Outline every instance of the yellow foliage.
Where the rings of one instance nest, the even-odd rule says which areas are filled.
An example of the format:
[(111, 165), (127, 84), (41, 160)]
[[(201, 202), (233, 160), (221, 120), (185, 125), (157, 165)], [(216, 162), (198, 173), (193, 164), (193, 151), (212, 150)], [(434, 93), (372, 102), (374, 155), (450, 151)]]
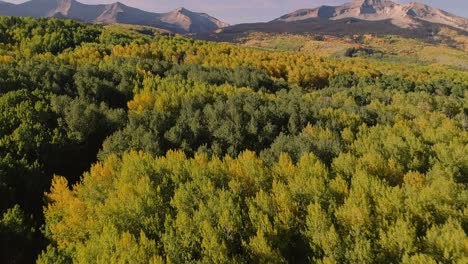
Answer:
[(48, 226), (52, 234), (53, 239), (57, 242), (59, 248), (66, 248), (72, 245), (77, 241), (85, 239), (88, 231), (86, 221), (84, 221), (84, 217), (86, 214), (86, 210), (85, 206), (81, 200), (77, 199), (76, 194), (68, 189), (68, 183), (65, 178), (56, 176), (53, 180), (51, 190), (51, 192), (45, 195), (51, 202), (45, 209), (44, 213), (46, 218), (49, 219)]
[(135, 112), (137, 113), (141, 113), (146, 110), (153, 110), (157, 100), (154, 96), (153, 92), (147, 89), (144, 89), (134, 96), (133, 100), (127, 103), (129, 111)]
[(0, 63), (10, 63), (15, 61), (14, 57), (7, 55), (2, 55), (4, 56), (0, 56)]

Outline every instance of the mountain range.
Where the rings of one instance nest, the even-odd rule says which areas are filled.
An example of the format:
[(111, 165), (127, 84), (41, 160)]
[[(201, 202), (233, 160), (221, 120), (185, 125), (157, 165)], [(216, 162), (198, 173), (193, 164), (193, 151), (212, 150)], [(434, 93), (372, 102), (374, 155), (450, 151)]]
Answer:
[(403, 5), (401, 5), (389, 0), (354, 0), (339, 6), (322, 6), (312, 9), (302, 9), (283, 16), (274, 21), (288, 22), (304, 20), (314, 18), (329, 20), (335, 20), (351, 18), (359, 19), (367, 21), (381, 21), (388, 20), (394, 25), (401, 28), (416, 28), (422, 26), (421, 21), (432, 23), (447, 25), (462, 30), (468, 31), (468, 19), (454, 15), (439, 9), (417, 2), (413, 2)]
[[(369, 34), (380, 36), (389, 35), (397, 35), (409, 38), (414, 38), (426, 40), (431, 42), (440, 40), (439, 32), (454, 31), (459, 35), (468, 36), (468, 19), (447, 12), (421, 3), (413, 2), (402, 5), (389, 0), (353, 0), (342, 5), (336, 6), (324, 6), (308, 9), (301, 9), (268, 22), (239, 24), (223, 28), (213, 33), (198, 33), (195, 38), (214, 41), (242, 42), (252, 33), (256, 32), (265, 33), (281, 33), (341, 36)], [(447, 44), (453, 42), (452, 36), (444, 36), (447, 40)]]
[(242, 24), (231, 26), (207, 14), (194, 12), (183, 8), (179, 8), (167, 13), (154, 13), (127, 6), (119, 2), (108, 4), (91, 5), (81, 3), (75, 0), (33, 0), (20, 4), (12, 4), (0, 1), (0, 15), (13, 16), (48, 17), (66, 18), (80, 21), (102, 23), (119, 23), (151, 26), (168, 30), (176, 33), (206, 35), (227, 35), (250, 31), (284, 32), (297, 33), (306, 32), (315, 33), (338, 34), (371, 33), (406, 35), (415, 37), (422, 36), (429, 36), (442, 25), (458, 30), (464, 34), (468, 34), (468, 19), (416, 2), (402, 5), (389, 0), (356, 0), (337, 6), (322, 6), (310, 9), (302, 9), (265, 23)]
[(154, 13), (145, 11), (125, 5), (119, 2), (108, 4), (90, 5), (81, 3), (74, 0), (31, 0), (24, 3), (15, 5), (10, 3), (0, 1), (0, 15), (11, 16), (48, 17), (64, 18), (87, 22), (108, 23), (119, 23), (152, 26), (172, 31), (178, 33), (193, 33), (213, 31), (229, 25), (207, 14), (193, 12), (184, 8), (179, 8), (167, 13)]

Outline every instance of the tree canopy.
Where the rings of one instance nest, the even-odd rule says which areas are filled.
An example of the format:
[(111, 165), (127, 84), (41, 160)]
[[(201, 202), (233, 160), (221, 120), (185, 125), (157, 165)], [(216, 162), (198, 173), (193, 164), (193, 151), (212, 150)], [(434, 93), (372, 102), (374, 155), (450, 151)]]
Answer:
[(380, 62), (363, 58), (324, 58), (300, 52), (268, 51), (229, 44), (198, 41), (179, 36), (144, 35), (139, 28), (124, 26), (104, 27), (65, 20), (0, 17), (0, 199), (0, 262), (77, 263), (348, 263), (463, 263), (467, 261), (468, 205), (468, 72), (436, 65), (424, 66), (408, 63)]

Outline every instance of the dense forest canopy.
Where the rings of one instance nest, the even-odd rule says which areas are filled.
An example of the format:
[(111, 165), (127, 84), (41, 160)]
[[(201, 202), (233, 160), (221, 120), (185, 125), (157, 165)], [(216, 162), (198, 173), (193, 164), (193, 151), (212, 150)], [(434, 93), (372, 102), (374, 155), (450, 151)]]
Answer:
[(67, 20), (0, 17), (0, 253), (2, 263), (148, 263), (463, 263), (467, 261), (468, 229), (468, 72), (435, 65), (426, 66), (383, 62), (358, 58), (326, 58), (298, 52), (275, 52), (220, 43), (198, 41), (178, 36), (165, 36), (141, 27), (87, 25)]

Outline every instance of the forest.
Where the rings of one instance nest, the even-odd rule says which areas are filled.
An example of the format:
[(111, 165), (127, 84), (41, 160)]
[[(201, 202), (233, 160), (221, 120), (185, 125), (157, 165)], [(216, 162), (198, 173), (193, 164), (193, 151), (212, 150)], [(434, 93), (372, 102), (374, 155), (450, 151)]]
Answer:
[(309, 53), (265, 50), (190, 39), (177, 35), (160, 34), (147, 28), (92, 25), (67, 20), (0, 17), (0, 263), (352, 263), (467, 263), (468, 256), (468, 71), (443, 66), (377, 61), (364, 58), (325, 58)]

